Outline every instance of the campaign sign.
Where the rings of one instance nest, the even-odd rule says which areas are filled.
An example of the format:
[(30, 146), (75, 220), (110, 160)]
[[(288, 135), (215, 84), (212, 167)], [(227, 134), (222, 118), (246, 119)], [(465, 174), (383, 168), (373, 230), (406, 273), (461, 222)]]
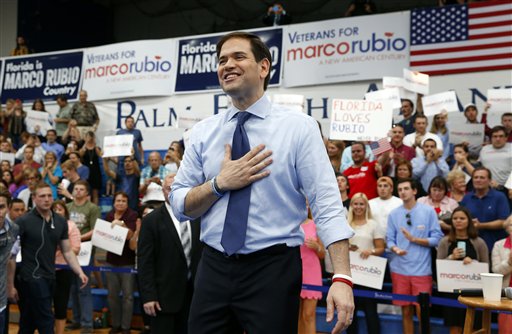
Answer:
[(42, 134), (46, 133), (47, 130), (52, 128), (52, 126), (49, 121), (51, 115), (47, 112), (43, 112), (34, 110), (31, 110), (26, 112), (26, 116), (25, 121), (28, 129), (34, 128), (38, 126)]
[(378, 102), (362, 100), (334, 99), (332, 103), (332, 107), (330, 131), (329, 139), (367, 141), (378, 141), (379, 139), (387, 137), (387, 133), (392, 126), (393, 111), (390, 101), (384, 101)]
[(462, 261), (446, 260), (436, 260), (437, 268), (437, 277), (438, 291), (443, 292), (453, 292), (454, 289), (482, 289), (482, 283), (480, 273), (489, 273), (489, 264), (475, 261), (465, 265)]
[(429, 93), (429, 76), (420, 72), (414, 71), (404, 68), (403, 71), (404, 82), (405, 84), (404, 88), (410, 91), (425, 95)]
[(490, 105), (489, 112), (510, 112), (512, 109), (512, 88), (510, 89), (489, 89), (487, 92), (487, 101)]
[(350, 264), (353, 281), (355, 284), (372, 288), (382, 290), (383, 281), (385, 273), (387, 260), (386, 258), (377, 256), (370, 255), (367, 259), (362, 259), (359, 252), (350, 251)]
[(65, 95), (71, 100), (76, 99), (80, 88), (81, 77), (82, 73), (81, 69), (83, 56), (83, 51), (78, 52), (58, 53), (35, 56), (19, 56), (5, 59), (1, 93), (1, 101), (3, 105), (8, 98), (19, 98), (25, 103), (31, 102), (38, 98), (48, 101), (53, 101), (59, 95)]
[(78, 253), (77, 258), (80, 265), (81, 266), (88, 266), (90, 262), (92, 251), (92, 241), (88, 241), (86, 242), (81, 242), (79, 255)]
[(365, 100), (378, 102), (381, 101), (389, 101), (394, 109), (401, 108), (401, 104), (399, 88), (395, 87), (396, 88), (390, 88), (369, 92), (365, 94)]
[(132, 155), (132, 151), (133, 141), (134, 136), (131, 134), (126, 134), (126, 135), (104, 136), (104, 142), (103, 151), (104, 149), (103, 157), (129, 156)]
[(382, 81), (383, 87), (384, 89), (389, 88), (398, 88), (399, 90), (400, 98), (403, 99), (408, 99), (415, 103), (417, 98), (417, 93), (409, 91), (405, 88), (405, 81), (403, 78), (399, 77), (389, 77), (385, 76)]
[(426, 116), (431, 116), (445, 112), (452, 112), (459, 111), (459, 109), (457, 101), (457, 97), (455, 91), (450, 91), (426, 96), (422, 97), (422, 102), (424, 114)]
[(15, 160), (15, 155), (14, 153), (10, 153), (0, 152), (0, 162), (5, 160), (10, 162), (11, 166), (14, 166)]
[(121, 256), (122, 254), (125, 242), (128, 232), (128, 228), (125, 228), (118, 225), (113, 225), (109, 222), (105, 221), (101, 219), (97, 219), (93, 232), (91, 242), (92, 240), (92, 245), (103, 249)]
[[(217, 63), (216, 44), (225, 33), (212, 35), (200, 36), (190, 38), (180, 39), (178, 43), (178, 65), (175, 92), (179, 93), (220, 89), (219, 81), (217, 75)], [(281, 69), (282, 37), (283, 33), (281, 28), (266, 29), (253, 30), (249, 31), (259, 36), (269, 48), (272, 58), (272, 69), (270, 77), (269, 85), (280, 85)]]
[(305, 95), (295, 94), (274, 94), (272, 98), (272, 102), (277, 105), (279, 105), (285, 108), (300, 112), (304, 112), (305, 99)]
[(484, 130), (485, 124), (471, 124), (460, 122), (451, 122), (448, 128), (449, 132), (449, 139), (450, 143), (454, 144), (459, 144), (464, 142), (468, 143), (470, 147), (474, 147), (482, 145), (484, 141), (485, 129)]

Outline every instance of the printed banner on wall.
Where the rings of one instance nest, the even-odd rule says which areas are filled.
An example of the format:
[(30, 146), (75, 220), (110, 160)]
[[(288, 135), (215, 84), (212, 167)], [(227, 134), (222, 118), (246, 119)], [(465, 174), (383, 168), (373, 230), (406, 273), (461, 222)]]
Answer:
[(347, 18), (311, 23), (284, 26), (284, 49), (283, 60), (285, 69), (283, 82), (286, 87), (301, 86), (382, 78), (384, 76), (401, 76), (403, 68), (408, 66), (409, 60), (409, 11), (389, 14), (371, 15), (372, 24), (368, 24), (368, 17)]
[(168, 96), (172, 93), (176, 76), (175, 61), (175, 49), (176, 41), (172, 39), (163, 39), (161, 40), (149, 40), (121, 43), (86, 49), (83, 61), (84, 76), (83, 89), (87, 90), (89, 100), (105, 100), (126, 97), (149, 96)]
[(57, 53), (35, 56), (29, 56), (6, 58), (4, 66), (1, 95), (1, 101), (3, 105), (8, 98), (20, 99), (25, 103), (29, 103), (38, 98), (47, 101), (53, 101), (59, 95), (66, 95), (68, 99), (72, 100), (77, 98), (80, 87), (83, 52), (80, 51), (76, 52), (71, 52)]
[[(205, 36), (198, 36), (193, 38), (181, 39), (178, 42), (178, 65), (175, 92), (179, 93), (220, 89), (217, 73), (217, 65), (216, 44), (225, 33)], [(271, 28), (273, 29), (255, 30), (249, 30), (261, 38), (269, 48), (272, 56), (272, 70), (269, 85), (280, 85), (281, 69), (282, 37), (282, 28)]]

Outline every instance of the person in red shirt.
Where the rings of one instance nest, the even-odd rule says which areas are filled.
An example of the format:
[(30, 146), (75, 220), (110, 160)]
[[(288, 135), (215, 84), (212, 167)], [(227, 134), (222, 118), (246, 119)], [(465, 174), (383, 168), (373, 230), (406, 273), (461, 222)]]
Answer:
[(354, 142), (351, 147), (352, 159), (354, 163), (351, 167), (348, 168), (342, 173), (348, 177), (350, 188), (350, 193), (353, 194), (360, 192), (364, 193), (369, 200), (378, 196), (377, 191), (377, 179), (382, 176), (382, 171), (381, 166), (378, 161), (367, 162), (365, 158), (365, 144), (361, 142)]
[(34, 152), (34, 147), (29, 145), (27, 145), (24, 149), (24, 160), (20, 163), (15, 165), (13, 169), (13, 173), (15, 182), (19, 185), (20, 185), (24, 184), (23, 177), (23, 170), (30, 167), (37, 170), (41, 167), (41, 165), (33, 160)]

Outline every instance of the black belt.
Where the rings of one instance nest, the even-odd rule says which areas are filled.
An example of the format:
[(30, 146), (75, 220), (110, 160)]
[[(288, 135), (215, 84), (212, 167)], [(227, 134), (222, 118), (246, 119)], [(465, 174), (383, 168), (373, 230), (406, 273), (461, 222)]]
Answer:
[(289, 247), (285, 244), (279, 244), (268, 247), (251, 253), (245, 254), (235, 254), (229, 255), (225, 252), (221, 252), (210, 246), (206, 244), (205, 245), (204, 249), (210, 253), (223, 258), (235, 260), (246, 260), (255, 259), (272, 255), (282, 254), (292, 249), (297, 247)]

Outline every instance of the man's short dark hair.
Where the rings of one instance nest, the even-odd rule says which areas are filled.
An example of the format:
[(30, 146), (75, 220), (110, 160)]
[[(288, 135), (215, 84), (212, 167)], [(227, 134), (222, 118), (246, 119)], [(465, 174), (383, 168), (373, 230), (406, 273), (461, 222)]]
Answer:
[(264, 59), (267, 59), (269, 62), (269, 71), (264, 81), (264, 90), (266, 90), (269, 82), (272, 68), (272, 59), (271, 54), (267, 46), (260, 38), (260, 37), (254, 34), (246, 32), (233, 32), (223, 36), (219, 41), (216, 46), (217, 59), (220, 55), (220, 52), (224, 43), (230, 39), (236, 38), (245, 39), (249, 41), (251, 45), (251, 50), (254, 56), (256, 61), (259, 62)]
[(22, 206), (25, 206), (25, 202), (22, 199), (18, 198), (12, 198), (10, 201), (9, 205), (9, 209), (12, 208), (13, 205), (17, 203), (20, 204), (20, 203), (24, 205)]
[(504, 117), (512, 117), (512, 112), (506, 112), (501, 115), (501, 119), (502, 121)]
[(437, 148), (437, 144), (435, 140), (431, 138), (428, 138), (424, 140), (422, 146), (426, 143), (426, 142), (431, 141), (433, 142), (436, 148)]
[(83, 180), (79, 180), (74, 183), (73, 189), (78, 185), (84, 186), (89, 194), (89, 183), (87, 181)]
[(63, 95), (58, 95), (55, 99), (56, 101), (59, 100), (66, 102), (68, 101), (67, 96)]
[(47, 132), (47, 134), (51, 132), (55, 135), (57, 135), (57, 134), (56, 130), (52, 129), (48, 129)]
[(504, 126), (498, 125), (499, 126), (495, 126), (491, 129), (490, 134), (491, 138), (494, 133), (502, 131), (505, 135), (506, 137), (507, 133), (506, 128)]
[(401, 98), (401, 102), (405, 102), (409, 103), (411, 108), (414, 109), (414, 104), (412, 100), (408, 99), (404, 99), (406, 98), (402, 99)]
[(415, 119), (415, 121), (418, 119), (425, 119), (428, 125), (428, 118), (424, 115), (417, 115)]
[(488, 177), (491, 181), (492, 179), (492, 174), (490, 170), (487, 167), (481, 166), (479, 167), (478, 167), (473, 170), (472, 177), (474, 177), (475, 173), (479, 171), (486, 171), (488, 175)]
[(406, 178), (402, 179), (398, 179), (397, 184), (397, 189), (399, 185), (403, 183), (409, 183), (411, 187), (412, 190), (417, 190), (417, 188), (416, 184), (412, 178)]
[(361, 145), (363, 149), (364, 152), (366, 152), (366, 147), (365, 143), (364, 143), (360, 141), (357, 141), (353, 142), (351, 146), (357, 145)]
[(7, 191), (3, 191), (5, 192), (0, 192), (0, 197), (2, 197), (6, 199), (7, 206), (10, 207), (11, 199), (11, 194)]

